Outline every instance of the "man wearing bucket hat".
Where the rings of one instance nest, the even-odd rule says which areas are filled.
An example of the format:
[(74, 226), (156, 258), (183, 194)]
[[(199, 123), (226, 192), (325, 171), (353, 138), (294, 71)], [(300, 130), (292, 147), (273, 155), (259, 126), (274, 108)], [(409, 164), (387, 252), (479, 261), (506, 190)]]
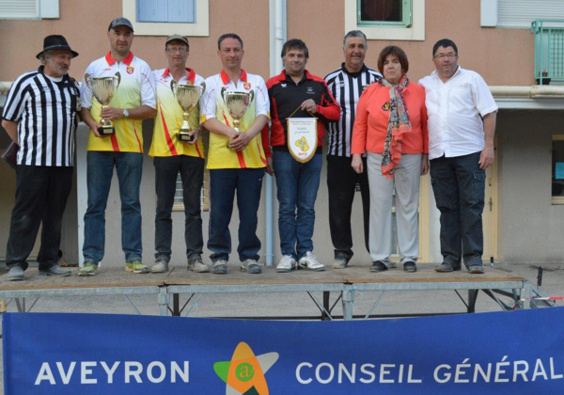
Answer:
[(12, 281), (25, 280), (24, 272), (28, 266), (27, 259), (33, 248), (40, 225), (42, 224), (41, 245), (37, 258), (40, 275), (53, 276), (69, 276), (71, 272), (58, 266), (62, 219), (66, 203), (72, 187), (76, 130), (80, 108), (79, 88), (75, 80), (68, 76), (71, 59), (79, 55), (73, 51), (64, 37), (60, 35), (50, 35), (45, 38), (43, 49), (36, 57), (42, 62), (38, 70), (22, 74), (11, 86), (4, 107), (2, 124), (12, 140), (19, 145), (17, 160), (15, 206), (12, 213), (6, 256), (6, 262), (10, 270), (7, 278)]
[[(88, 200), (87, 209), (84, 219), (84, 243), (83, 248), (84, 264), (79, 270), (80, 276), (90, 276), (95, 274), (98, 266), (104, 255), (105, 241), (105, 210), (109, 193), (114, 166), (118, 177), (121, 206), (121, 231), (122, 249), (125, 255), (125, 271), (136, 273), (149, 273), (149, 268), (141, 262), (142, 256), (140, 191), (143, 160), (143, 143), (142, 120), (156, 116), (155, 88), (149, 65), (137, 57), (130, 51), (133, 40), (133, 26), (129, 20), (120, 16), (110, 23), (107, 34), (110, 44), (110, 50), (105, 56), (94, 61), (87, 67), (81, 86), (81, 94), (83, 101), (81, 115), (84, 121), (91, 129), (87, 145), (87, 180)], [(102, 108), (101, 103), (93, 98), (91, 83), (96, 78), (114, 81), (114, 95), (108, 105)], [(101, 135), (98, 130), (101, 126), (102, 119), (112, 122), (115, 133), (110, 135)]]

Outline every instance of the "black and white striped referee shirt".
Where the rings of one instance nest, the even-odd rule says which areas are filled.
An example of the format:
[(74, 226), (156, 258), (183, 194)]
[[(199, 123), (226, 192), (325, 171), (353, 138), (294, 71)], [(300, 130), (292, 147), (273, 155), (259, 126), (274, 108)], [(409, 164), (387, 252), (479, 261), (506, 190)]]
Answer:
[(3, 112), (4, 119), (18, 123), (18, 142), (20, 147), (17, 160), (18, 165), (39, 166), (51, 166), (66, 167), (74, 165), (75, 135), (78, 122), (78, 112), (80, 108), (79, 88), (75, 80), (65, 75), (59, 83), (48, 77), (43, 73), (44, 66), (40, 66), (38, 70), (22, 74), (10, 87)]
[(356, 106), (360, 96), (365, 88), (372, 83), (380, 80), (382, 76), (378, 72), (363, 65), (362, 69), (356, 73), (350, 73), (346, 70), (344, 62), (340, 68), (328, 74), (325, 79), (330, 91), (341, 108), (341, 118), (337, 121), (328, 123), (328, 155), (347, 157), (351, 157), (351, 136), (355, 118)]

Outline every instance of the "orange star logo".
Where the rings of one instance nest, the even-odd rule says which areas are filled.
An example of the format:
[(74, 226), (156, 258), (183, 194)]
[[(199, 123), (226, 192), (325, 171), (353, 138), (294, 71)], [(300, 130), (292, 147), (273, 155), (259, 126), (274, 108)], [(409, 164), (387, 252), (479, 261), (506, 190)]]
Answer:
[(265, 377), (265, 373), (275, 364), (279, 357), (278, 353), (272, 352), (256, 356), (248, 344), (244, 342), (240, 342), (237, 346), (232, 356), (231, 361), (226, 361), (216, 362), (213, 366), (215, 372), (226, 384), (226, 395), (233, 395), (237, 394), (246, 395), (269, 395), (267, 383)]

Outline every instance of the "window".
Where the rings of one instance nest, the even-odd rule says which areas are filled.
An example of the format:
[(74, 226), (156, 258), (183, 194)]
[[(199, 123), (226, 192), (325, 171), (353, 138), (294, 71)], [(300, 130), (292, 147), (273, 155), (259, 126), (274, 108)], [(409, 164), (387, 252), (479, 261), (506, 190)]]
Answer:
[(414, 40), (423, 41), (425, 37), (425, 0), (345, 0), (345, 31), (356, 30), (360, 30), (364, 32), (368, 39), (397, 40)]
[(137, 0), (137, 22), (156, 22), (167, 23), (171, 22), (176, 23), (195, 23), (195, 0), (170, 0), (166, 1), (160, 0)]
[(552, 138), (552, 204), (564, 204), (564, 135), (553, 135)]
[(123, 12), (123, 16), (129, 19), (133, 22), (136, 35), (142, 35), (165, 36), (174, 34), (178, 34), (188, 36), (209, 36), (209, 0), (122, 0)]
[(0, 18), (5, 19), (24, 19), (59, 18), (59, 0), (20, 0), (16, 1), (12, 0), (0, 0)]
[(387, 26), (391, 27), (395, 26), (402, 27), (406, 27), (411, 26), (411, 8), (412, 10), (411, 0), (358, 0), (357, 19), (358, 26)]

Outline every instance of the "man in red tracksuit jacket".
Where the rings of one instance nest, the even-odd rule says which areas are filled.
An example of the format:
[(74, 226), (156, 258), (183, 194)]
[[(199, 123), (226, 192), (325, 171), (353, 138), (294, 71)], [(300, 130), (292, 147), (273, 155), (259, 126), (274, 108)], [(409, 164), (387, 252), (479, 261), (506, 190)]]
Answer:
[[(271, 106), (271, 123), (270, 136), (267, 125), (262, 132), (262, 139), (265, 153), (267, 157), (267, 173), (276, 175), (277, 195), (279, 203), (279, 230), (282, 258), (277, 266), (277, 272), (289, 272), (298, 265), (302, 268), (317, 271), (325, 270), (325, 265), (321, 264), (313, 253), (313, 244), (312, 240), (315, 218), (314, 206), (319, 186), (322, 163), (322, 139), (325, 134), (325, 125), (327, 121), (339, 120), (340, 109), (322, 78), (310, 74), (305, 68), (309, 55), (307, 47), (301, 39), (291, 39), (284, 44), (281, 55), (285, 69), (278, 75), (268, 80), (267, 85)], [(304, 163), (299, 162), (291, 155), (287, 146), (287, 138), (286, 122), (288, 117), (310, 117), (317, 116), (318, 147), (310, 160)]]

